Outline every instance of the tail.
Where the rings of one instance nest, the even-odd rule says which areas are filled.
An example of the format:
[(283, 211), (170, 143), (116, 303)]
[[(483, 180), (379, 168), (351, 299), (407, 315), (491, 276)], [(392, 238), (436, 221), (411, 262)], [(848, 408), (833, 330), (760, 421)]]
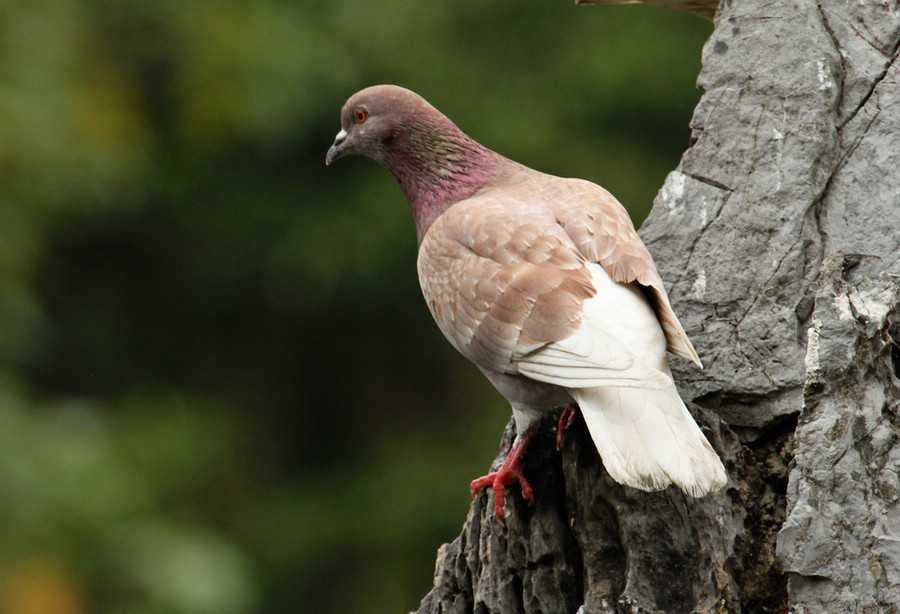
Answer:
[(686, 408), (675, 387), (671, 386), (661, 390), (619, 387), (609, 387), (568, 390), (577, 402), (606, 469), (617, 482), (647, 491), (660, 490), (674, 484), (693, 497), (699, 497), (723, 487), (728, 479), (723, 464)]

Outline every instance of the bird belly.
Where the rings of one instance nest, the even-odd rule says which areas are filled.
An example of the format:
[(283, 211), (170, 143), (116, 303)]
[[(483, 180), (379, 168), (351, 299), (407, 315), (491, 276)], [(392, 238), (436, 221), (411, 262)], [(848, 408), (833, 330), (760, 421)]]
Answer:
[(570, 394), (562, 387), (537, 381), (520, 375), (500, 373), (480, 368), (484, 374), (501, 394), (507, 399), (514, 408), (527, 408), (543, 412), (547, 412), (574, 402)]

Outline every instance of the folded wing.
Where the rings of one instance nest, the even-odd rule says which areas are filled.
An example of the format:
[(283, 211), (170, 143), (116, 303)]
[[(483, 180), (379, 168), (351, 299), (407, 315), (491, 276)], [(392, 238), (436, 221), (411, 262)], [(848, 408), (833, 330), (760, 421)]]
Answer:
[(485, 370), (520, 375), (564, 387), (582, 388), (611, 385), (662, 388), (672, 384), (665, 365), (646, 361), (640, 339), (660, 328), (637, 285), (615, 283), (602, 267), (586, 259), (549, 207), (541, 203), (533, 204), (528, 198), (499, 200), (489, 192), (454, 205), (433, 224), (421, 243), (418, 265), (423, 294), (441, 330), (459, 351)]

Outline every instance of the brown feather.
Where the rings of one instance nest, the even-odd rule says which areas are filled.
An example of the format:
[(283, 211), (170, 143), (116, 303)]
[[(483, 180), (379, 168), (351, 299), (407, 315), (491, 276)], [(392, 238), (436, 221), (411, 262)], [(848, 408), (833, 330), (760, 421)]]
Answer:
[(481, 367), (504, 372), (514, 372), (513, 357), (569, 336), (579, 328), (583, 301), (595, 294), (585, 260), (577, 252), (561, 227), (555, 223), (548, 209), (514, 203), (510, 206), (486, 196), (464, 201), (451, 208), (435, 221), (423, 239), (419, 256), (419, 272), (423, 293), (436, 321), (457, 349)]
[(664, 286), (651, 255), (635, 230), (628, 213), (615, 197), (602, 187), (584, 180), (553, 178), (556, 189), (544, 193), (559, 222), (570, 236), (578, 249), (587, 259), (601, 264), (613, 280), (622, 283), (636, 282), (648, 290), (645, 294), (655, 311), (665, 334), (669, 351), (702, 367), (700, 359), (672, 309)]

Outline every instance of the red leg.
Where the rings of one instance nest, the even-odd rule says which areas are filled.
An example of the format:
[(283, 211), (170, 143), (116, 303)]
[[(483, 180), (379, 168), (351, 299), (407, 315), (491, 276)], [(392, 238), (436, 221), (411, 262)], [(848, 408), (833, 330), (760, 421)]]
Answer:
[(570, 428), (577, 418), (578, 414), (578, 407), (574, 404), (567, 404), (564, 409), (559, 420), (556, 441), (556, 448), (558, 452), (561, 449), (564, 432)]
[(530, 503), (533, 499), (533, 491), (526, 479), (520, 465), (521, 460), (533, 434), (533, 430), (528, 430), (515, 442), (498, 471), (492, 472), (487, 475), (472, 481), (470, 487), (473, 499), (479, 490), (488, 486), (492, 486), (495, 496), (495, 514), (499, 521), (503, 523), (504, 511), (504, 486), (513, 484), (517, 482), (521, 488), (523, 498)]

